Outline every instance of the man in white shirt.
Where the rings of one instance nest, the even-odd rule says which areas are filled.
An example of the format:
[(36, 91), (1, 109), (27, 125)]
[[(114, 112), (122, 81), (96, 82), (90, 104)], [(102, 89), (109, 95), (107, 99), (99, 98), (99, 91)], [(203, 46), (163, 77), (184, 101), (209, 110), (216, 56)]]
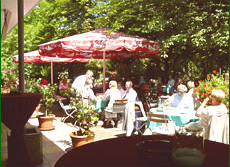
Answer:
[[(88, 70), (85, 75), (81, 75), (77, 77), (74, 81), (72, 85), (72, 88), (76, 89), (76, 91), (82, 90), (84, 87), (86, 83), (86, 80), (93, 80), (93, 72), (89, 70)], [(90, 82), (91, 84), (91, 81)]]
[(189, 112), (194, 111), (194, 105), (193, 100), (191, 96), (187, 95), (187, 88), (186, 86), (181, 84), (177, 88), (177, 93), (176, 93), (169, 97), (168, 102), (167, 104), (172, 107), (174, 107), (178, 109), (183, 112)]
[(125, 87), (126, 85), (126, 92), (124, 96), (121, 98), (129, 100), (128, 101), (127, 105), (126, 103), (126, 108), (123, 122), (123, 126), (122, 129), (125, 130), (126, 130), (126, 136), (131, 136), (132, 132), (133, 133), (135, 125), (134, 126), (135, 120), (135, 102), (137, 98), (137, 94), (135, 90), (132, 87), (133, 84), (132, 81), (127, 81)]

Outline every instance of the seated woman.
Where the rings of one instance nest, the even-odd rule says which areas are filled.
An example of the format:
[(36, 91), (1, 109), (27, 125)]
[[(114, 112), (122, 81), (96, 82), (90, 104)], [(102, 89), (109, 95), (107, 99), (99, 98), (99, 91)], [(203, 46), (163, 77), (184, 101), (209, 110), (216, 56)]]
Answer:
[[(222, 141), (223, 140), (228, 139), (228, 128), (224, 129), (220, 129), (220, 127), (229, 127), (229, 122), (224, 118), (228, 118), (227, 112), (228, 114), (228, 110), (226, 107), (223, 103), (223, 99), (225, 98), (225, 93), (221, 90), (213, 90), (211, 94), (211, 100), (213, 104), (214, 105), (206, 106), (209, 101), (209, 100), (208, 96), (202, 103), (201, 105), (197, 110), (195, 115), (201, 118), (200, 123), (201, 125), (205, 130), (204, 138), (206, 139), (210, 139), (211, 136), (215, 137), (215, 141), (220, 142), (225, 142), (229, 143), (229, 141)], [(210, 121), (214, 116), (220, 117), (218, 118), (223, 117), (224, 119), (214, 126), (219, 130), (215, 131), (217, 132), (209, 130), (210, 126)], [(216, 136), (218, 132), (217, 131), (221, 132), (221, 136)], [(223, 123), (227, 125), (217, 127), (219, 125), (223, 124)], [(226, 133), (227, 133), (227, 134), (223, 134)]]
[(117, 82), (115, 80), (111, 80), (109, 83), (109, 88), (105, 93), (103, 97), (104, 102), (105, 101), (109, 101), (108, 105), (105, 109), (105, 117), (106, 121), (105, 126), (107, 126), (108, 128), (109, 123), (111, 120), (112, 119), (114, 120), (115, 124), (116, 127), (118, 122), (117, 115), (117, 113), (113, 113), (113, 104), (115, 101), (116, 100), (121, 99), (121, 95), (119, 90), (117, 88)]
[(66, 78), (65, 78), (61, 80), (59, 84), (59, 88), (60, 92), (62, 90), (67, 90), (69, 88), (70, 84), (68, 83)]

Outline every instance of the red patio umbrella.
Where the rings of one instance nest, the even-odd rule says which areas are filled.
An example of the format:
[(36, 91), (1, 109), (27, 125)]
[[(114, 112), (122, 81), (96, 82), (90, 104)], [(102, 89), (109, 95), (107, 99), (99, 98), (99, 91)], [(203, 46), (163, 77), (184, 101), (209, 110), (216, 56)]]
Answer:
[(114, 59), (121, 58), (119, 59), (136, 58), (151, 58), (156, 57), (159, 51), (159, 42), (151, 41), (141, 37), (130, 35), (125, 34), (121, 32), (111, 32), (108, 36), (109, 29), (105, 28), (103, 29), (99, 29), (85, 33), (72, 36), (53, 41), (39, 45), (38, 46), (39, 53), (44, 56), (49, 56), (54, 57), (56, 56), (66, 58), (66, 57), (71, 58), (87, 58), (104, 59), (103, 64), (103, 92), (105, 89), (105, 59)]
[[(38, 51), (37, 49), (36, 51), (28, 52), (24, 54), (24, 63), (51, 63), (51, 84), (53, 84), (53, 62), (56, 63), (85, 63), (89, 62), (89, 59), (85, 59), (81, 58), (82, 59), (76, 58), (60, 58), (56, 56), (57, 57), (53, 57), (41, 56)], [(18, 55), (16, 55), (11, 58), (13, 58), (13, 62), (18, 63), (19, 61)]]

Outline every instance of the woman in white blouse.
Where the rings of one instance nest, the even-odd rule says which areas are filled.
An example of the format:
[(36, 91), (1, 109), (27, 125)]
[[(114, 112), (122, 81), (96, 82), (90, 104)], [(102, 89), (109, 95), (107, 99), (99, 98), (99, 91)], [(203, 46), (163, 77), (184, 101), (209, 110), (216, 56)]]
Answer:
[(117, 117), (117, 113), (113, 113), (113, 102), (114, 104), (115, 100), (117, 100), (121, 99), (121, 94), (119, 90), (117, 88), (117, 82), (115, 80), (111, 80), (109, 83), (109, 90), (108, 88), (103, 97), (104, 102), (105, 101), (109, 101), (108, 105), (105, 109), (105, 117), (106, 121), (105, 126), (107, 126), (108, 128), (109, 122), (113, 119), (115, 123), (115, 126), (117, 126), (117, 121), (118, 123)]
[[(196, 117), (197, 116), (201, 118), (200, 122), (202, 127), (205, 129), (205, 133), (204, 138), (206, 139), (215, 138), (215, 141), (222, 142), (229, 142), (229, 141), (222, 141), (223, 139), (227, 137), (227, 140), (228, 140), (228, 134), (224, 134), (225, 132), (228, 133), (229, 122), (228, 122), (226, 118), (229, 118), (227, 114), (228, 113), (228, 109), (226, 107), (223, 103), (223, 99), (225, 98), (225, 93), (221, 90), (213, 90), (211, 94), (211, 102), (212, 100), (213, 105), (207, 106), (208, 101), (210, 100), (208, 97), (202, 102), (201, 106), (197, 109), (196, 113)], [(216, 123), (219, 125), (214, 125), (219, 127), (215, 127), (218, 129), (215, 131), (209, 130), (211, 122), (209, 121), (213, 118), (211, 117), (215, 117), (215, 116), (219, 118), (224, 118), (220, 121)], [(218, 136), (221, 138), (217, 139), (219, 137), (216, 135), (217, 131), (220, 131), (223, 136)], [(224, 129), (220, 129), (220, 128), (220, 126), (224, 128)], [(227, 128), (226, 130), (225, 128), (225, 126)], [(223, 126), (221, 125), (226, 124)]]

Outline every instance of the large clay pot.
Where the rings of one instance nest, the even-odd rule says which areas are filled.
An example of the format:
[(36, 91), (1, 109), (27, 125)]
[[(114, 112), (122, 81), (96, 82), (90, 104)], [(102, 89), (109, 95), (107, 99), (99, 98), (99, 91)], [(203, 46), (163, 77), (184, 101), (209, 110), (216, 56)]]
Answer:
[(39, 123), (39, 127), (41, 131), (45, 131), (52, 130), (56, 127), (53, 126), (53, 120), (55, 116), (54, 114), (50, 114), (47, 116), (42, 115), (38, 116)]
[(36, 108), (31, 117), (30, 116), (31, 119), (36, 118), (37, 118), (38, 114), (38, 113), (40, 110), (41, 105), (39, 104)]
[(95, 134), (87, 136), (79, 136), (74, 133), (76, 132), (72, 132), (70, 135), (70, 136), (72, 140), (72, 148), (74, 148), (90, 143), (94, 141), (95, 135)]

